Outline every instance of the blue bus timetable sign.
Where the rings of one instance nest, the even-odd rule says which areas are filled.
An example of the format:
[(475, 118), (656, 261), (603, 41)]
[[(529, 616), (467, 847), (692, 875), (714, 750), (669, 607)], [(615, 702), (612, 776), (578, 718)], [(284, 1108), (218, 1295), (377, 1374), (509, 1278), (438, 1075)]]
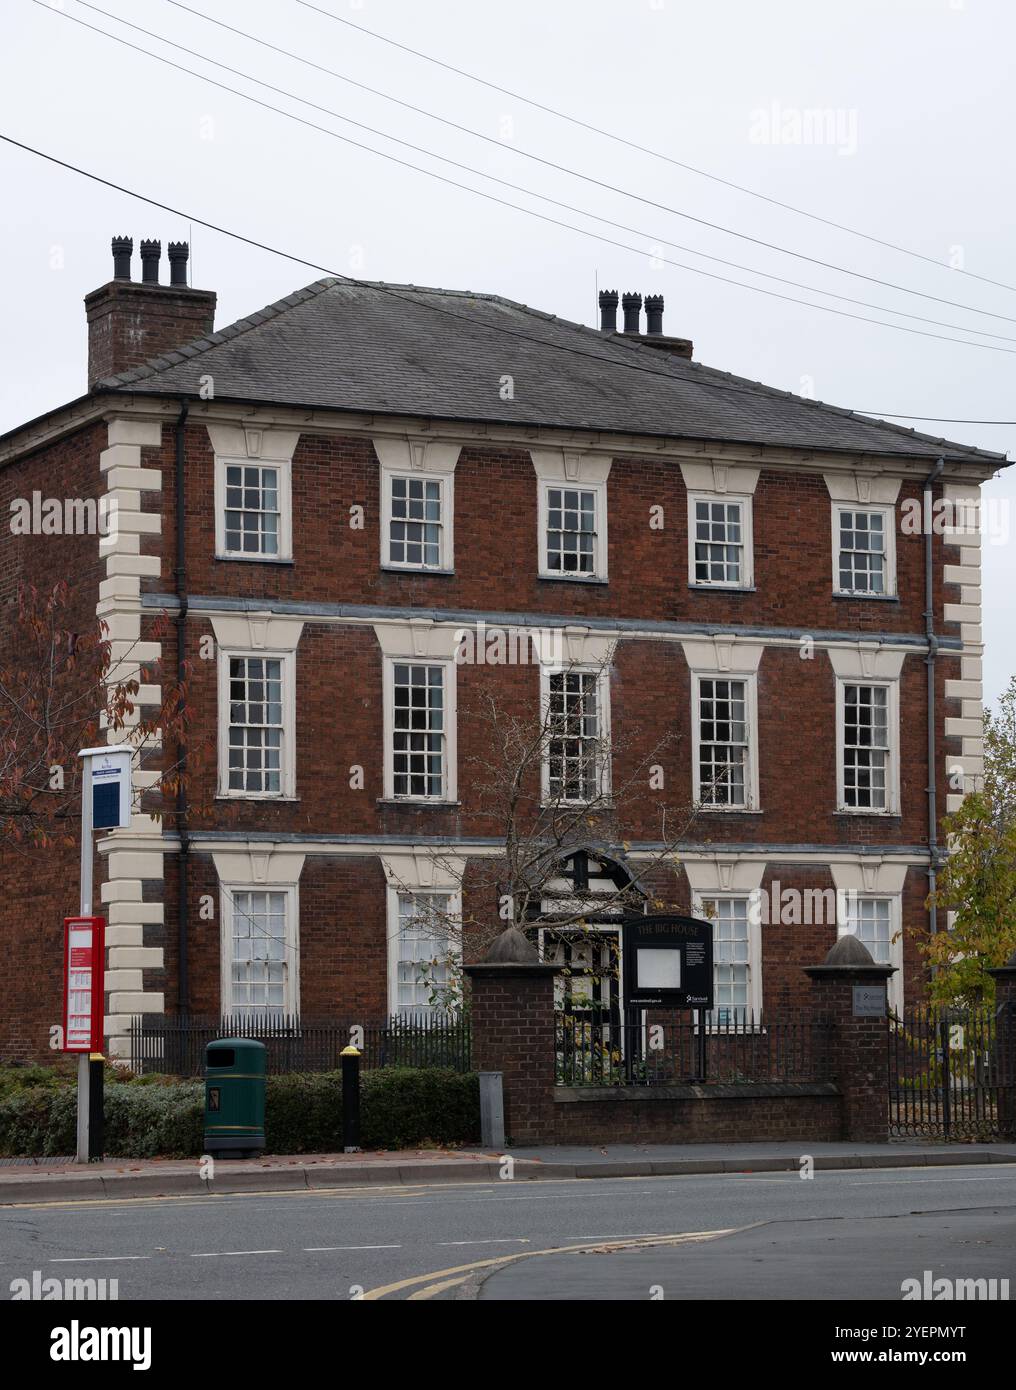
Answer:
[(712, 1009), (714, 1001), (713, 962), (713, 930), (710, 921), (677, 915), (629, 916), (623, 920), (622, 933), (626, 1001), (639, 1007), (655, 1006)]
[(120, 746), (82, 750), (80, 756), (85, 759), (83, 796), (91, 796), (92, 830), (129, 828), (131, 821), (131, 749)]

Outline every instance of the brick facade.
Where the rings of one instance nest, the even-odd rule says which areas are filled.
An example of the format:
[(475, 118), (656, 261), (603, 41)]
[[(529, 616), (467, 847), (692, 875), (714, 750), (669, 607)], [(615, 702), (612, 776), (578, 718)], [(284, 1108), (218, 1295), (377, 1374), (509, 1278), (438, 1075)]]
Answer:
[[(759, 887), (829, 892), (847, 879), (897, 902), (906, 995), (919, 996), (924, 975), (912, 932), (925, 926), (928, 855), (923, 536), (896, 531), (897, 598), (833, 596), (831, 477), (861, 488), (899, 484), (895, 513), (917, 498), (934, 458), (902, 459), (690, 441), (608, 440), (589, 431), (480, 427), (435, 417), (427, 422), (192, 399), (183, 431), (187, 695), (198, 759), (188, 789), (188, 899), (183, 920), (190, 997), (181, 998), (176, 829), (147, 816), (101, 843), (98, 875), (121, 957), (110, 960), (108, 1025), (122, 1055), (125, 1020), (136, 1011), (216, 1012), (222, 1003), (222, 855), (252, 891), (293, 890), (300, 991), (290, 1004), (308, 1014), (377, 1018), (391, 1007), (392, 858), (411, 863), (418, 889), (448, 890), (436, 859), (458, 856), (463, 894), (497, 925), (493, 862), (500, 825), (476, 790), (475, 764), (490, 742), (474, 713), (493, 688), (512, 712), (536, 709), (541, 691), (537, 665), (456, 667), (458, 792), (454, 805), (395, 803), (384, 790), (383, 633), (415, 616), (442, 634), (478, 619), (610, 635), (610, 709), (619, 783), (667, 736), (679, 736), (660, 757), (664, 783), (629, 802), (619, 856), (644, 873), (665, 906), (689, 911), (697, 893), (735, 891), (746, 874)], [(25, 431), (0, 449), (0, 501), (32, 493), (118, 497), (126, 522), (119, 544), (100, 553), (94, 537), (67, 537), (61, 548), (5, 535), (0, 543), (0, 586), (8, 603), (19, 579), (66, 573), (74, 582), (83, 625), (99, 611), (123, 642), (133, 630), (170, 673), (176, 669), (176, 569), (178, 401), (144, 395), (97, 397), (89, 420), (54, 419), (50, 433)], [(295, 793), (256, 799), (222, 795), (216, 775), (220, 680), (217, 634), (240, 627), (253, 635), (267, 622), (289, 624), (294, 637)], [(743, 812), (698, 812), (688, 823), (675, 871), (653, 868), (661, 805), (687, 810), (693, 788), (693, 644), (715, 644), (719, 674), (730, 649), (757, 651), (759, 805)], [(0, 944), (19, 965), (0, 985), (0, 1058), (40, 1055), (58, 1008), (58, 922), (76, 902), (76, 851), (69, 848), (36, 873), (5, 854), (0, 899)], [(974, 600), (977, 537), (933, 536), (937, 727), (934, 777), (941, 814), (979, 772), (979, 753), (971, 726), (979, 689), (979, 630)], [(846, 815), (837, 811), (836, 660), (899, 653), (899, 814)], [(381, 447), (433, 438), (454, 452), (454, 567), (451, 573), (397, 572), (381, 563)], [(608, 467), (608, 583), (541, 578), (538, 572), (538, 482), (533, 451), (573, 450)], [(229, 431), (252, 461), (291, 454), (292, 560), (217, 559), (215, 431)], [(754, 586), (741, 591), (695, 588), (688, 580), (688, 474), (712, 456), (753, 477)], [(113, 283), (89, 298), (93, 380), (206, 331), (211, 302), (198, 291)], [(803, 967), (823, 957), (836, 938), (836, 922), (766, 924), (757, 961), (764, 1008), (796, 1009), (809, 999)], [(975, 492), (985, 464), (952, 466), (934, 494)], [(755, 1097), (749, 1128), (766, 1137), (769, 1102)], [(658, 1122), (631, 1109), (632, 1126)]]

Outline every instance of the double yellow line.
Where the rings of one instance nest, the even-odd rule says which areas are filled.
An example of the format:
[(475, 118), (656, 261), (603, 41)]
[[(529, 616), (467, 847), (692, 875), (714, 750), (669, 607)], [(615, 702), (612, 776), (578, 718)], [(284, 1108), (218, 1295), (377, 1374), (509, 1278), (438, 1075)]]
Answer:
[(693, 1232), (667, 1236), (651, 1236), (554, 1247), (540, 1250), (520, 1252), (473, 1262), (405, 1279), (367, 1291), (362, 1296), (362, 1301), (376, 1301), (418, 1286), (408, 1297), (409, 1301), (430, 1299), (447, 1290), (464, 1284), (479, 1270), (493, 1270), (524, 1259), (566, 1253), (606, 1253), (629, 1249), (644, 1249), (717, 1239), (746, 1228), (726, 1228), (709, 1231)]

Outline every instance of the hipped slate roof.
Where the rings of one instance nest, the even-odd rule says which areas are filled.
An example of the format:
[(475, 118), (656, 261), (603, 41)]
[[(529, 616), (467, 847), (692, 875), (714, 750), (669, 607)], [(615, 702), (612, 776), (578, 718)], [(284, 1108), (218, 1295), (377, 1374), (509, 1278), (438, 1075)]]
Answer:
[[(497, 296), (325, 278), (208, 337), (97, 384), (94, 389), (173, 395), (198, 394), (202, 376), (213, 377), (215, 398), (452, 420), (512, 424), (922, 458), (934, 456), (1002, 463), (1005, 456), (937, 439), (725, 374), (615, 334), (609, 336)], [(513, 379), (514, 399), (501, 399), (503, 378)]]

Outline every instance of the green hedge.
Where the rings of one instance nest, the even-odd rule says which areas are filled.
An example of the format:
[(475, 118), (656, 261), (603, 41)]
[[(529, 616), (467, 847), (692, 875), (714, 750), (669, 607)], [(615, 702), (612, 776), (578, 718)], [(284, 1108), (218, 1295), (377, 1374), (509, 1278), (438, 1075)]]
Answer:
[[(479, 1140), (479, 1097), (477, 1076), (438, 1069), (385, 1068), (363, 1073), (361, 1097), (361, 1143), (367, 1149), (395, 1149), (427, 1143), (447, 1145)], [(135, 1080), (108, 1083), (105, 1088), (106, 1153), (111, 1157), (197, 1157), (203, 1153), (203, 1083), (147, 1079), (148, 1085)], [(336, 1152), (342, 1149), (341, 1074), (336, 1072), (269, 1076), (266, 1099), (266, 1153)], [(76, 1099), (74, 1087), (55, 1083), (15, 1086), (0, 1094), (0, 1155), (50, 1157), (74, 1153), (76, 1139)]]

